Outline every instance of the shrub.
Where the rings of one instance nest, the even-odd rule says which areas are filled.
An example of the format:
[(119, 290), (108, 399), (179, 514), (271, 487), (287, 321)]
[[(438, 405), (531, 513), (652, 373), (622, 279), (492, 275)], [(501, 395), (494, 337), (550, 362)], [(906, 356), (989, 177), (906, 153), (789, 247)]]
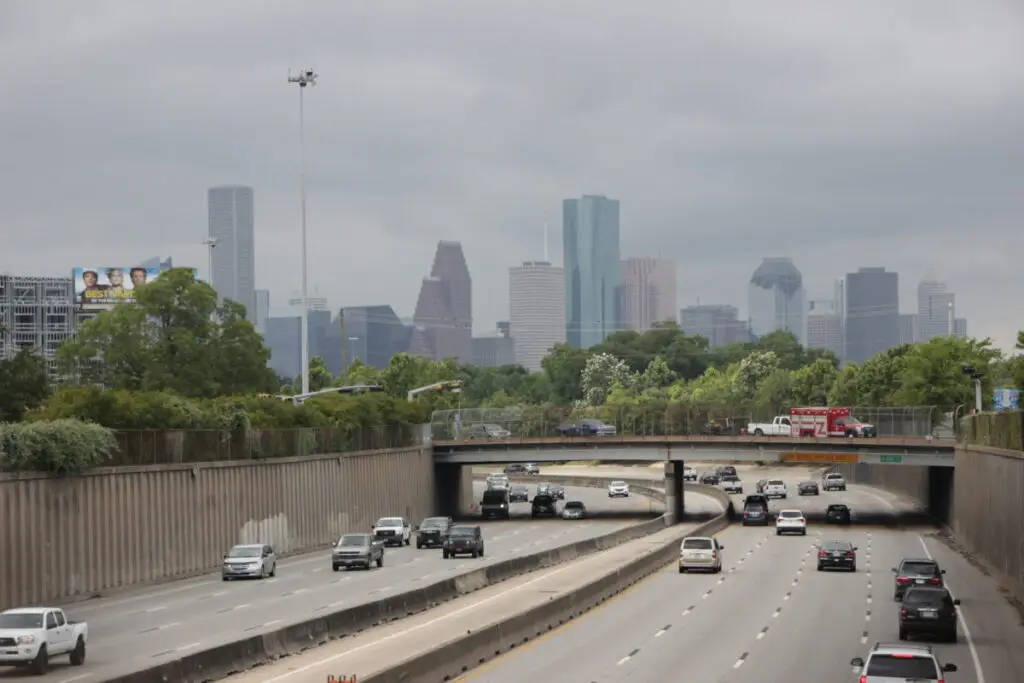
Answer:
[(62, 474), (76, 473), (104, 465), (118, 447), (112, 430), (95, 424), (71, 419), (60, 419), (55, 421), (0, 424), (0, 469), (7, 471), (41, 471)]

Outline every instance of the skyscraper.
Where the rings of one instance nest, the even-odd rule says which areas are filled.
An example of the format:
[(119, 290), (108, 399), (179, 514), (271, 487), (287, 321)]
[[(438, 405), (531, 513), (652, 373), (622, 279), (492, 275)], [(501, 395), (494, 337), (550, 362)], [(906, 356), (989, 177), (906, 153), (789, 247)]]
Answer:
[(410, 353), (427, 356), (439, 360), (454, 358), (464, 363), (472, 362), (472, 281), (460, 242), (442, 241), (438, 243), (430, 276), (423, 280), (414, 316), (414, 328), (410, 345)]
[(244, 306), (250, 321), (254, 320), (255, 260), (254, 227), (254, 188), (243, 186), (225, 186), (208, 189), (208, 205), (209, 237), (217, 241), (212, 254), (213, 271), (212, 284), (219, 298), (232, 300)]
[(753, 273), (748, 288), (749, 315), (753, 334), (759, 337), (781, 330), (791, 332), (802, 344), (806, 344), (807, 334), (807, 303), (802, 281), (802, 274), (795, 266), (790, 258), (764, 258), (761, 264)]
[(680, 328), (688, 335), (698, 335), (707, 339), (711, 348), (718, 348), (734, 343), (751, 341), (749, 327), (745, 322), (738, 320), (738, 309), (729, 305), (717, 305), (699, 304), (683, 308), (680, 312)]
[(834, 300), (811, 300), (809, 304), (807, 320), (807, 337), (806, 346), (810, 349), (820, 349), (832, 351), (838, 359), (842, 357), (843, 341), (843, 334), (842, 319), (838, 312), (838, 308)]
[(901, 337), (900, 330), (898, 273), (888, 272), (883, 267), (868, 267), (846, 275), (846, 285), (845, 360), (860, 364), (880, 352), (898, 345)]
[(565, 309), (565, 280), (563, 268), (553, 266), (547, 261), (523, 262), (521, 267), (510, 268), (509, 281), (510, 307), (510, 335), (513, 341), (516, 362), (532, 372), (540, 371), (542, 360), (554, 345), (566, 343)]
[(581, 348), (588, 348), (595, 345), (620, 328), (619, 307), (621, 272), (619, 236), (620, 205), (618, 201), (601, 196), (585, 195), (579, 199), (567, 199), (563, 201), (563, 251), (565, 286), (565, 313), (566, 337), (569, 344)]
[(162, 260), (161, 257), (157, 256), (134, 265), (145, 268), (169, 269), (173, 267), (173, 260), (170, 256), (166, 260)]
[(621, 266), (621, 281), (620, 314), (622, 326), (639, 332), (651, 330), (655, 323), (676, 320), (676, 265), (674, 261), (646, 257), (623, 260)]
[(954, 306), (955, 298), (953, 293), (948, 291), (946, 283), (936, 279), (934, 275), (929, 272), (919, 284), (917, 291), (917, 314), (916, 318), (917, 330), (915, 341), (920, 342), (927, 342), (936, 337), (946, 337), (955, 335), (955, 317)]
[(270, 314), (270, 294), (269, 290), (261, 289), (256, 289), (254, 292), (254, 300), (253, 317), (251, 321), (256, 330), (261, 334), (266, 334), (266, 321)]

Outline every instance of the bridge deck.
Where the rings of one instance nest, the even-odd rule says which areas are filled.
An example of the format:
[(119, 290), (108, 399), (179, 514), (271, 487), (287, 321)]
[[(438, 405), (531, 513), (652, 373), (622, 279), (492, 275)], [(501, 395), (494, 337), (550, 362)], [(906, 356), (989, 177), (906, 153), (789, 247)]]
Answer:
[(458, 446), (462, 447), (517, 446), (569, 445), (586, 446), (649, 447), (663, 445), (691, 445), (701, 447), (733, 447), (746, 449), (753, 446), (770, 447), (765, 449), (808, 448), (821, 447), (851, 449), (855, 450), (892, 447), (915, 448), (925, 448), (930, 450), (953, 451), (957, 447), (954, 441), (915, 436), (856, 439), (800, 437), (671, 435), (623, 435), (600, 437), (567, 437), (553, 436), (531, 437), (514, 437), (506, 439), (433, 440), (434, 447)]

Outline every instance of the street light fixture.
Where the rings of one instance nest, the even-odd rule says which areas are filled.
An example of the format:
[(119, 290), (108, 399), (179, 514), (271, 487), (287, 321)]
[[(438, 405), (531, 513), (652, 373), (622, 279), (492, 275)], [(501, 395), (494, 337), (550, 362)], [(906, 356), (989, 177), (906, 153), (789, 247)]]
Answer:
[(308, 301), (307, 278), (307, 237), (306, 194), (306, 173), (304, 115), (304, 92), (307, 86), (313, 86), (317, 84), (318, 75), (314, 71), (306, 69), (293, 77), (289, 71), (288, 83), (299, 85), (300, 143), (300, 168), (301, 216), (301, 271), (302, 283), (301, 344), (302, 384), (302, 394), (309, 393), (310, 376), (309, 359)]
[(962, 372), (966, 375), (970, 376), (973, 382), (975, 393), (975, 409), (977, 413), (982, 413), (982, 382), (983, 374), (970, 365), (964, 364), (962, 367)]
[(203, 240), (202, 244), (208, 247), (208, 275), (210, 286), (213, 287), (213, 251), (217, 244), (218, 239), (214, 237), (210, 237)]

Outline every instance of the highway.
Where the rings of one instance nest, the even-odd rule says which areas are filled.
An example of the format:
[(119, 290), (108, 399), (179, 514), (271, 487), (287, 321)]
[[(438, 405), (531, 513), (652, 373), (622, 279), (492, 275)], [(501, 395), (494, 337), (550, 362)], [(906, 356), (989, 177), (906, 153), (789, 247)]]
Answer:
[[(219, 574), (159, 586), (142, 592), (64, 606), (71, 619), (88, 620), (90, 632), (88, 661), (84, 669), (69, 669), (61, 659), (50, 677), (58, 681), (88, 672), (90, 683), (117, 673), (134, 670), (194, 651), (280, 628), (294, 622), (386, 597), (515, 556), (554, 548), (610, 532), (637, 522), (627, 517), (604, 520), (564, 521), (560, 519), (529, 520), (530, 505), (514, 504), (512, 520), (482, 522), (487, 551), (484, 559), (442, 560), (441, 550), (417, 550), (414, 546), (386, 549), (384, 568), (369, 571), (331, 572), (328, 550), (280, 561), (277, 577), (263, 580), (221, 582)], [(589, 488), (566, 488), (567, 500), (580, 500), (593, 512), (644, 514), (661, 512), (664, 506), (641, 496), (609, 500), (604, 490)], [(713, 501), (702, 499), (707, 513), (716, 510)], [(476, 499), (482, 495), (483, 483), (474, 484)]]
[[(567, 683), (620, 680), (686, 680), (725, 683), (759, 683), (763, 681), (856, 681), (850, 659), (865, 656), (875, 641), (897, 642), (897, 605), (893, 601), (893, 568), (902, 557), (934, 556), (947, 571), (948, 586), (962, 602), (959, 643), (934, 645), (942, 660), (958, 664), (960, 672), (948, 675), (949, 682), (1008, 683), (1024, 680), (1024, 627), (994, 582), (935, 537), (933, 528), (893, 529), (855, 525), (847, 528), (810, 526), (808, 536), (776, 536), (773, 528), (732, 526), (718, 536), (724, 546), (725, 570), (720, 574), (679, 574), (674, 564), (576, 620), (457, 679), (479, 683), (514, 683), (552, 675)], [(773, 509), (792, 507), (821, 512), (831, 502), (843, 502), (865, 514), (896, 512), (903, 504), (894, 495), (865, 487), (851, 486), (849, 491), (773, 502)], [(851, 539), (858, 548), (858, 572), (817, 572), (814, 546), (823, 539)], [(784, 477), (791, 492), (806, 473), (796, 472)]]

